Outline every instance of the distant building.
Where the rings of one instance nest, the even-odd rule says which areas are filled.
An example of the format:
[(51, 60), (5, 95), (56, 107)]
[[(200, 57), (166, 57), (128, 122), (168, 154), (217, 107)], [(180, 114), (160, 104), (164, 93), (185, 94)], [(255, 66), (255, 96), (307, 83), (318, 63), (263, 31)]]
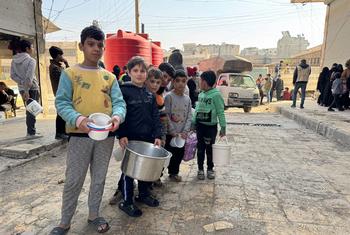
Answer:
[(290, 58), (291, 56), (306, 50), (309, 45), (309, 43), (305, 38), (304, 36), (298, 35), (296, 36), (298, 37), (292, 37), (289, 32), (290, 31), (283, 31), (282, 33), (283, 37), (282, 38), (278, 40), (277, 47), (277, 56), (279, 59)]
[(313, 67), (320, 67), (321, 65), (321, 57), (322, 45), (317, 45), (319, 46), (313, 47), (295, 55), (291, 57), (290, 61), (290, 65), (293, 66), (297, 66), (295, 65), (299, 64), (301, 59), (306, 59), (307, 63)]
[(244, 48), (241, 52), (240, 56), (241, 56), (247, 59), (252, 62), (254, 66), (262, 66), (266, 64), (272, 63), (274, 58), (276, 58), (277, 53), (277, 49), (276, 48), (272, 48), (260, 49), (256, 47), (247, 47), (249, 48)]
[(240, 55), (243, 56), (257, 56), (259, 51), (260, 50), (256, 47), (247, 47), (249, 48), (245, 48), (241, 51)]
[(199, 61), (213, 57), (220, 56), (230, 56), (239, 55), (240, 45), (222, 43), (221, 45), (215, 44), (204, 45), (192, 43), (184, 43), (183, 46), (184, 50), (180, 52), (182, 52), (185, 66), (193, 66), (197, 65)]

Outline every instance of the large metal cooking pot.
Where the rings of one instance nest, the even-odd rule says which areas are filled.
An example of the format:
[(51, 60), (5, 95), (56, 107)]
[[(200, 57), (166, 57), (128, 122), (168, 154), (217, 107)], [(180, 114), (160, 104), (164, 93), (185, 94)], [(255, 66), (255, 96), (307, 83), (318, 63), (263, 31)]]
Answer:
[(124, 157), (121, 165), (121, 169), (124, 174), (135, 179), (145, 181), (150, 181), (150, 182), (158, 180), (160, 178), (163, 168), (167, 167), (170, 161), (172, 154), (163, 148), (153, 145), (155, 144), (139, 141), (129, 141), (126, 147)]

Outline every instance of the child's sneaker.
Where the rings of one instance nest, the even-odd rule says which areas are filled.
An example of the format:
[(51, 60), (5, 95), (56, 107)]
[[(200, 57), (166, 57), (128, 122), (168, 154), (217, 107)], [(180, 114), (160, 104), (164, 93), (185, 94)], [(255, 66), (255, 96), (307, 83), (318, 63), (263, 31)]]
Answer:
[(177, 175), (169, 175), (170, 180), (176, 182), (181, 182), (182, 181), (182, 177), (176, 174)]
[(147, 206), (154, 207), (158, 207), (159, 205), (159, 201), (155, 198), (150, 195), (146, 197), (140, 197), (138, 194), (135, 198), (135, 201), (143, 203), (147, 205)]
[(197, 178), (200, 180), (204, 180), (205, 178), (204, 171), (203, 170), (199, 170), (197, 174)]
[(212, 170), (208, 170), (207, 173), (207, 178), (210, 179), (215, 179), (215, 172)]
[(132, 217), (140, 217), (142, 215), (142, 211), (137, 207), (133, 204), (127, 204), (123, 201), (119, 203), (119, 209), (120, 209), (126, 213), (128, 215)]

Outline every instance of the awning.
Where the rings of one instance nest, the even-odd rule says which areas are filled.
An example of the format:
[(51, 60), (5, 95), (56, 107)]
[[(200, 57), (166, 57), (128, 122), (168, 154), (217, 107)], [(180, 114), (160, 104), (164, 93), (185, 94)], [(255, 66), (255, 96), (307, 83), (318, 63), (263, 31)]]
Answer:
[(53, 23), (54, 22), (49, 21), (46, 17), (42, 16), (42, 20), (43, 30), (46, 31), (45, 34), (54, 32), (61, 30), (61, 28), (60, 28)]

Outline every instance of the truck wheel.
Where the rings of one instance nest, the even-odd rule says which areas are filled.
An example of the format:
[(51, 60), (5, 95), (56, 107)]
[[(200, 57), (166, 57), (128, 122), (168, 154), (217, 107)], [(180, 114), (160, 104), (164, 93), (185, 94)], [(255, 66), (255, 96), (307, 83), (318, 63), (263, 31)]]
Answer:
[(251, 111), (252, 107), (248, 107), (247, 106), (243, 107), (243, 109), (245, 113), (249, 113)]

